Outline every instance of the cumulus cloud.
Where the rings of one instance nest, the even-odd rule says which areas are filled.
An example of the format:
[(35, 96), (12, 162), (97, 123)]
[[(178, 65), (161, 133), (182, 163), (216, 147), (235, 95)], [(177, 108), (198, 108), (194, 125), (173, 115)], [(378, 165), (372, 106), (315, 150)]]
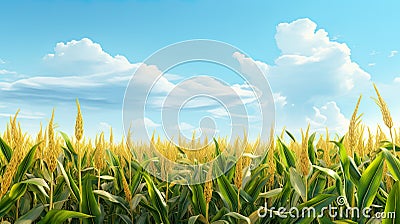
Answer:
[[(122, 103), (126, 86), (135, 70), (142, 64), (138, 63), (130, 63), (125, 57), (118, 55), (114, 57), (105, 52), (99, 44), (95, 43), (87, 38), (80, 40), (75, 40), (65, 43), (58, 43), (54, 49), (54, 53), (48, 54), (43, 58), (45, 64), (52, 73), (48, 75), (29, 77), (22, 76), (14, 72), (6, 70), (0, 70), (0, 92), (3, 98), (15, 102), (20, 101), (29, 97), (30, 101), (24, 103), (34, 103), (53, 102), (54, 105), (64, 101), (71, 101), (78, 98), (89, 106), (93, 106), (118, 105), (119, 110)], [(140, 77), (139, 81), (145, 82), (153, 78), (161, 72), (154, 66), (143, 65), (140, 72), (144, 73)], [(161, 91), (167, 91), (173, 87), (173, 84), (168, 81), (165, 77), (161, 77), (158, 84), (154, 88)]]
[(282, 96), (282, 94), (280, 93), (273, 93), (273, 96), (275, 105), (278, 105), (282, 107), (286, 105), (287, 104), (286, 97), (287, 96)]
[[(346, 93), (355, 88), (355, 82), (358, 86), (367, 84), (370, 79), (370, 75), (359, 67), (359, 65), (351, 60), (351, 52), (348, 46), (344, 43), (340, 43), (330, 40), (327, 32), (323, 29), (317, 29), (317, 25), (309, 19), (300, 19), (290, 23), (282, 23), (277, 26), (277, 32), (275, 36), (276, 42), (278, 47), (281, 51), (281, 55), (275, 61), (275, 65), (270, 67), (270, 78), (273, 86), (285, 86), (285, 90), (281, 92), (289, 98), (299, 98), (308, 99), (316, 95), (322, 95), (329, 96)], [(311, 86), (313, 88), (305, 88)]]
[(307, 117), (307, 121), (310, 123), (312, 129), (321, 130), (325, 129), (327, 126), (331, 130), (336, 131), (339, 133), (343, 134), (347, 131), (348, 123), (349, 125), (349, 120), (345, 118), (346, 117), (342, 114), (340, 109), (334, 101), (331, 101), (320, 107), (313, 107), (314, 111), (314, 115), (311, 118)]
[[(323, 29), (317, 29), (317, 24), (309, 19), (300, 19), (289, 23), (282, 23), (277, 26), (275, 40), (281, 54), (272, 64), (256, 61), (237, 52), (232, 55), (240, 64), (243, 71), (249, 73), (260, 68), (266, 75), (271, 85), (274, 101), (277, 106), (278, 121), (283, 125), (292, 124), (304, 127), (304, 122), (308, 121), (316, 128), (331, 126), (339, 131), (347, 121), (335, 101), (340, 97), (347, 96), (355, 92), (359, 93), (369, 83), (370, 75), (351, 59), (351, 50), (345, 43), (340, 43), (329, 37), (328, 32)], [(135, 71), (139, 74), (135, 80), (141, 86), (147, 86), (162, 72), (155, 66), (129, 62), (126, 57), (119, 55), (111, 55), (103, 50), (102, 46), (87, 38), (79, 40), (74, 40), (64, 43), (57, 43), (53, 51), (42, 58), (47, 71), (41, 76), (20, 78), (16, 80), (4, 80), (4, 75), (18, 75), (6, 70), (0, 70), (0, 93), (3, 99), (12, 102), (20, 102), (29, 97), (30, 101), (25, 103), (47, 102), (51, 103), (71, 101), (78, 97), (85, 105), (120, 109), (124, 95), (126, 85)], [(172, 92), (172, 99), (170, 106), (177, 106), (175, 103), (188, 98), (200, 90), (207, 94), (224, 100), (229, 110), (229, 105), (253, 104), (256, 100), (253, 90), (248, 84), (238, 83), (227, 86), (217, 82), (211, 82), (203, 77), (197, 77), (184, 81), (186, 85), (178, 85), (179, 81), (183, 80), (181, 74), (167, 74), (160, 78), (153, 88), (154, 94), (149, 98), (152, 108), (161, 108), (167, 94)], [(227, 112), (216, 102), (210, 103), (210, 100), (198, 99), (186, 105), (187, 108), (201, 108), (217, 117), (227, 117)], [(140, 122), (148, 127), (155, 128), (161, 127), (151, 116)], [(400, 82), (400, 78), (396, 78), (393, 82)], [(398, 52), (392, 51), (393, 56)]]
[(105, 52), (100, 45), (87, 38), (84, 38), (80, 40), (75, 40), (65, 43), (61, 42), (56, 44), (54, 49), (54, 53), (47, 54), (43, 59), (46, 65), (55, 72), (55, 74), (81, 75), (90, 74), (106, 74), (127, 71), (137, 67), (137, 65), (131, 64), (125, 57), (120, 55), (112, 56)]
[[(341, 121), (341, 127), (344, 122), (344, 118), (340, 112), (339, 105), (330, 101), (335, 101), (338, 97), (349, 96), (354, 93), (358, 94), (369, 87), (369, 83), (371, 76), (366, 72), (355, 62), (351, 58), (351, 52), (349, 47), (344, 43), (340, 43), (329, 37), (328, 32), (323, 29), (317, 29), (317, 24), (306, 17), (305, 19), (299, 19), (289, 23), (281, 23), (277, 25), (275, 39), (281, 54), (275, 61), (274, 64), (266, 64), (262, 62), (258, 62), (257, 66), (265, 70), (273, 92), (275, 103), (282, 106), (277, 108), (277, 124), (279, 128), (290, 123), (292, 128), (305, 127), (304, 121), (314, 122), (314, 127), (318, 127), (322, 125), (335, 125), (329, 122), (331, 119)], [(244, 70), (256, 69), (249, 66), (252, 59), (239, 55), (235, 55)], [(283, 107), (288, 104), (293, 105), (290, 107)], [(314, 105), (325, 105), (322, 107), (317, 107)], [(310, 110), (307, 108), (314, 108), (314, 111)], [(332, 109), (332, 113), (327, 112)]]

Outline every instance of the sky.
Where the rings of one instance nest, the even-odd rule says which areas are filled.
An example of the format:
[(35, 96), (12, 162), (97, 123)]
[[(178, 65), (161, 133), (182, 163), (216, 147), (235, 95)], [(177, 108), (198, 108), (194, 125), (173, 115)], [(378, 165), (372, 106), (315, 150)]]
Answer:
[[(277, 131), (285, 127), (294, 133), (310, 124), (313, 131), (320, 131), (326, 128), (344, 135), (359, 94), (363, 95), (360, 107), (364, 123), (373, 127), (382, 123), (379, 109), (371, 98), (375, 96), (371, 82), (376, 83), (389, 107), (397, 128), (400, 121), (400, 106), (397, 95), (400, 84), (400, 36), (400, 1), (372, 1), (226, 1), (169, 0), (163, 1), (152, 0), (86, 1), (73, 0), (67, 1), (16, 1), (0, 2), (0, 131), (4, 131), (10, 116), (20, 109), (19, 119), (24, 130), (30, 133), (37, 133), (41, 122), (46, 125), (54, 108), (56, 113), (55, 120), (58, 130), (73, 134), (76, 112), (75, 99), (79, 98), (85, 123), (85, 136), (92, 137), (102, 131), (107, 132), (112, 125), (116, 136), (123, 136), (122, 108), (125, 90), (133, 74), (143, 61), (159, 49), (178, 42), (194, 39), (209, 39), (228, 43), (242, 50), (247, 55), (235, 54), (235, 59), (243, 66), (250, 62), (256, 63), (263, 71), (270, 85), (275, 104), (275, 123)], [(214, 74), (235, 90), (240, 97), (248, 97), (248, 86), (234, 74), (206, 63), (195, 63), (171, 69), (161, 80), (159, 87), (166, 93), (186, 78)], [(229, 129), (228, 116), (220, 105), (196, 108), (201, 102), (193, 101), (194, 108), (185, 114), (183, 109), (179, 126), (187, 136), (200, 125), (203, 116), (214, 118), (217, 125), (218, 134), (225, 135)], [(150, 113), (142, 119), (149, 128), (162, 132), (164, 125), (154, 114)], [(252, 109), (253, 100), (245, 105)], [(249, 119), (256, 116), (250, 109)], [(259, 125), (259, 120), (253, 119), (252, 124)]]

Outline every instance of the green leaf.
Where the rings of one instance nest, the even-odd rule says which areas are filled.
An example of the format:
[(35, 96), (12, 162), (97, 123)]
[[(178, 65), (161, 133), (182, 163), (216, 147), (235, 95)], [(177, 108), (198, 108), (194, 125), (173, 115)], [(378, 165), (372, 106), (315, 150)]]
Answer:
[(396, 217), (387, 218), (383, 219), (382, 224), (395, 224), (400, 223), (400, 181), (397, 181), (393, 186), (390, 192), (387, 200), (385, 209), (384, 211), (386, 216), (394, 215)]
[(139, 204), (142, 200), (146, 203), (148, 203), (147, 199), (146, 198), (143, 194), (136, 194), (132, 199), (131, 205), (131, 209), (134, 210), (136, 209)]
[(321, 175), (321, 171), (316, 171), (311, 177), (310, 181), (309, 179), (308, 194), (308, 198), (312, 198), (316, 196), (321, 193), (324, 189), (326, 185), (327, 180), (325, 176)]
[(7, 162), (10, 162), (12, 155), (12, 151), (11, 149), (4, 140), (0, 137), (0, 145), (1, 151), (5, 158), (6, 158)]
[(357, 187), (357, 191), (358, 207), (360, 211), (365, 208), (367, 208), (372, 205), (380, 185), (382, 178), (383, 173), (384, 157), (383, 153), (379, 153), (376, 157), (363, 173), (361, 177), (359, 185)]
[(293, 142), (296, 142), (296, 139), (295, 138), (289, 131), (285, 130), (286, 134), (291, 138)]
[(259, 195), (261, 191), (265, 186), (268, 183), (269, 179), (270, 176), (262, 176), (258, 178), (257, 179), (258, 183), (252, 188), (251, 189), (250, 188), (248, 192), (252, 199), (251, 202), (254, 202), (256, 198), (258, 198)]
[(244, 190), (249, 193), (250, 189), (254, 189), (256, 185), (258, 185), (260, 178), (260, 176), (262, 176), (261, 172), (263, 172), (267, 167), (268, 169), (268, 164), (262, 164), (253, 170), (251, 172), (250, 180), (247, 181), (244, 186)]
[(221, 175), (221, 176), (217, 178), (217, 182), (219, 191), (229, 205), (230, 211), (237, 211), (238, 205), (238, 203), (237, 192), (229, 182), (225, 175)]
[(211, 222), (211, 223), (215, 223), (219, 221), (222, 221), (223, 216), (228, 213), (229, 213), (228, 209), (225, 207), (223, 207), (212, 217)]
[(247, 217), (235, 212), (230, 212), (226, 214), (225, 213), (224, 217), (228, 216), (234, 218), (238, 220), (244, 221), (249, 224), (251, 224), (250, 219)]
[(60, 170), (62, 175), (64, 178), (66, 184), (70, 190), (70, 192), (75, 199), (78, 199), (77, 195), (75, 195), (75, 191), (72, 188), (71, 183), (69, 179), (68, 175), (64, 168), (63, 164), (58, 160), (57, 159), (58, 166)]
[[(382, 145), (383, 143), (382, 147), (390, 151), (393, 151), (393, 143), (389, 141), (381, 141)], [(395, 145), (395, 151), (398, 152), (400, 151), (400, 147), (397, 145)]]
[(129, 205), (122, 197), (118, 196), (116, 196), (110, 193), (103, 190), (94, 190), (93, 193), (99, 196), (105, 200), (116, 204), (122, 208), (130, 214)]
[(131, 181), (131, 190), (132, 194), (136, 194), (135, 193), (140, 185), (142, 180), (142, 176), (141, 172), (136, 172)]
[(14, 184), (11, 189), (6, 195), (1, 198), (0, 203), (0, 218), (2, 217), (9, 212), (9, 211), (14, 205), (16, 201), (24, 195), (27, 189), (27, 184), (21, 183), (16, 183), (18, 184)]
[(101, 211), (93, 192), (93, 180), (98, 180), (89, 174), (88, 174), (83, 178), (82, 199), (82, 212), (89, 215), (93, 216), (88, 219), (83, 220), (83, 223), (102, 223), (102, 218)]
[(360, 177), (361, 179), (361, 174), (354, 160), (350, 157), (349, 156), (350, 166), (349, 165), (350, 180), (356, 185), (360, 184), (359, 183)]
[(20, 182), (29, 168), (30, 168), (35, 161), (35, 155), (37, 147), (40, 143), (38, 143), (31, 148), (22, 161), (18, 166), (18, 168), (15, 177), (15, 182)]
[(280, 146), (279, 148), (280, 148), (281, 157), (283, 160), (284, 165), (285, 163), (286, 168), (293, 167), (295, 167), (295, 158), (292, 151), (284, 144), (280, 138), (278, 138), (278, 142)]
[(77, 154), (74, 149), (67, 134), (63, 132), (60, 132), (66, 144), (68, 149), (73, 155), (77, 155)]
[(214, 156), (216, 157), (220, 155), (221, 154), (221, 150), (220, 150), (218, 141), (214, 138), (213, 139), (215, 146), (215, 155)]
[(35, 185), (40, 187), (44, 187), (49, 190), (50, 190), (50, 188), (45, 180), (41, 178), (30, 178), (32, 179), (28, 179), (20, 182), (22, 185), (22, 183), (25, 184), (30, 184)]
[(388, 150), (382, 149), (383, 152), (385, 156), (385, 158), (387, 162), (387, 166), (389, 171), (395, 180), (398, 181), (400, 180), (400, 161), (390, 152)]
[(47, 224), (58, 223), (62, 223), (67, 220), (67, 219), (72, 218), (86, 219), (91, 217), (92, 216), (83, 213), (72, 211), (63, 210), (59, 210), (53, 209), (47, 213), (45, 217), (38, 222), (38, 224)]
[(341, 142), (335, 142), (334, 140), (333, 144), (334, 143), (338, 146), (339, 150), (340, 161), (345, 177), (350, 178), (350, 173), (349, 171), (350, 163), (348, 155), (344, 146)]
[(203, 191), (203, 187), (199, 184), (195, 185), (190, 186), (190, 187), (192, 194), (192, 205), (196, 215), (201, 214), (205, 216), (206, 214), (206, 202)]
[(305, 200), (306, 202), (306, 187), (302, 177), (298, 173), (292, 166), (289, 170), (290, 176), (290, 181), (292, 185), (296, 192), (300, 195), (304, 202)]
[[(351, 220), (345, 219), (341, 220), (332, 221), (334, 222), (332, 223), (339, 224), (356, 224), (358, 223)], [(324, 222), (323, 224), (325, 224)]]
[(340, 196), (344, 196), (342, 197), (346, 198), (346, 205), (349, 206), (347, 200), (346, 195), (344, 190), (344, 186), (342, 181), (339, 175), (334, 171), (330, 169), (318, 166), (313, 165), (313, 167), (325, 173), (331, 177), (335, 179), (335, 187)]
[(45, 206), (43, 205), (39, 205), (33, 208), (25, 214), (18, 219), (15, 223), (16, 224), (30, 224), (34, 222), (40, 215), (43, 211)]
[(208, 222), (205, 217), (201, 214), (200, 215), (192, 216), (189, 218), (188, 223), (189, 224), (195, 224), (197, 220), (198, 221), (199, 221), (205, 224), (208, 224)]
[(308, 156), (310, 160), (310, 162), (314, 165), (318, 164), (317, 163), (317, 158), (314, 146), (314, 141), (316, 134), (317, 133), (314, 133), (309, 137), (308, 142)]
[(78, 200), (80, 197), (80, 195), (81, 193), (77, 185), (70, 172), (67, 172), (67, 174), (71, 188), (74, 193), (73, 193), (77, 198)]
[(160, 191), (158, 190), (150, 176), (148, 174), (143, 172), (143, 176), (146, 181), (147, 186), (149, 195), (150, 196), (151, 204), (155, 206), (159, 214), (159, 216), (164, 224), (169, 224), (167, 206), (164, 197), (162, 196)]
[[(303, 223), (301, 224), (307, 223), (307, 224), (312, 222), (324, 208), (327, 208), (337, 197), (336, 195), (328, 194), (321, 194), (317, 196), (304, 203), (300, 204), (297, 208), (298, 208), (298, 211), (305, 211), (306, 212), (301, 218), (296, 221), (296, 223)], [(315, 209), (315, 213), (312, 212), (308, 213), (307, 212), (306, 208), (313, 208), (314, 211)]]
[(348, 155), (344, 146), (342, 142), (337, 142), (333, 141), (333, 143), (334, 143), (338, 146), (339, 150), (340, 161), (345, 178), (350, 180), (356, 185), (360, 184), (359, 183), (359, 179), (361, 178), (361, 175), (353, 159), (349, 156)]
[(282, 192), (282, 188), (278, 188), (262, 193), (260, 193), (259, 198), (270, 198), (274, 197), (278, 195)]

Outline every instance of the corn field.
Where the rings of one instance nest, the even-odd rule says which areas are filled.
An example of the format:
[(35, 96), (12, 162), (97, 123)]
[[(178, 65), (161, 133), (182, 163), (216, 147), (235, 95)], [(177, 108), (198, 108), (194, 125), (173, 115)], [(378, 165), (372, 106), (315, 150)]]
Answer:
[[(169, 142), (153, 136), (151, 141), (164, 156), (178, 162), (192, 163), (209, 161), (230, 148), (244, 147), (247, 156), (243, 155), (237, 162), (229, 157), (223, 158), (220, 168), (226, 171), (224, 175), (201, 184), (191, 185), (163, 181), (148, 174), (144, 169), (146, 165), (138, 163), (137, 156), (144, 156), (157, 164), (157, 157), (145, 154), (147, 145), (132, 142), (129, 137), (115, 142), (111, 129), (109, 137), (102, 133), (92, 140), (84, 138), (84, 115), (77, 100), (77, 114), (75, 124), (75, 132), (72, 136), (53, 130), (56, 119), (54, 111), (45, 128), (41, 128), (36, 136), (29, 136), (21, 130), (18, 120), (18, 112), (11, 118), (0, 140), (0, 169), (1, 177), (0, 200), (0, 223), (177, 223), (348, 223), (400, 223), (400, 162), (399, 158), (400, 130), (395, 128), (387, 105), (375, 87), (377, 95), (376, 104), (382, 113), (383, 125), (374, 130), (363, 125), (358, 109), (362, 97), (357, 101), (346, 135), (333, 137), (327, 129), (325, 133), (310, 133), (309, 128), (301, 131), (301, 139), (297, 139), (286, 129), (264, 146), (267, 155), (259, 166), (250, 168), (252, 148), (260, 143), (244, 141), (240, 144), (230, 145), (222, 138), (214, 140), (214, 144), (195, 152), (179, 149)], [(324, 208), (329, 207), (368, 209), (369, 216), (331, 215)], [(291, 216), (294, 209), (313, 208), (317, 213), (306, 216), (296, 217)], [(382, 212), (399, 216), (378, 218), (374, 215)], [(161, 165), (160, 172), (168, 175), (169, 170)], [(277, 212), (277, 208), (284, 208), (284, 212)]]

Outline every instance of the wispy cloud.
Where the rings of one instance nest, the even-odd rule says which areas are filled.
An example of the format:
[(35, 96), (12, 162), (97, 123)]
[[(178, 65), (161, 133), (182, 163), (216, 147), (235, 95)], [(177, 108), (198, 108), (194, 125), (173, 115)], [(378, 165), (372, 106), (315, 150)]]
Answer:
[[(18, 118), (21, 119), (28, 119), (32, 120), (43, 119), (45, 116), (45, 114), (39, 112), (33, 113), (29, 113), (21, 112), (18, 114)], [(0, 117), (7, 118), (13, 117), (16, 115), (14, 114), (4, 113), (0, 113)]]
[(398, 51), (396, 50), (392, 50), (389, 55), (388, 57), (390, 58), (393, 57), (398, 54)]

